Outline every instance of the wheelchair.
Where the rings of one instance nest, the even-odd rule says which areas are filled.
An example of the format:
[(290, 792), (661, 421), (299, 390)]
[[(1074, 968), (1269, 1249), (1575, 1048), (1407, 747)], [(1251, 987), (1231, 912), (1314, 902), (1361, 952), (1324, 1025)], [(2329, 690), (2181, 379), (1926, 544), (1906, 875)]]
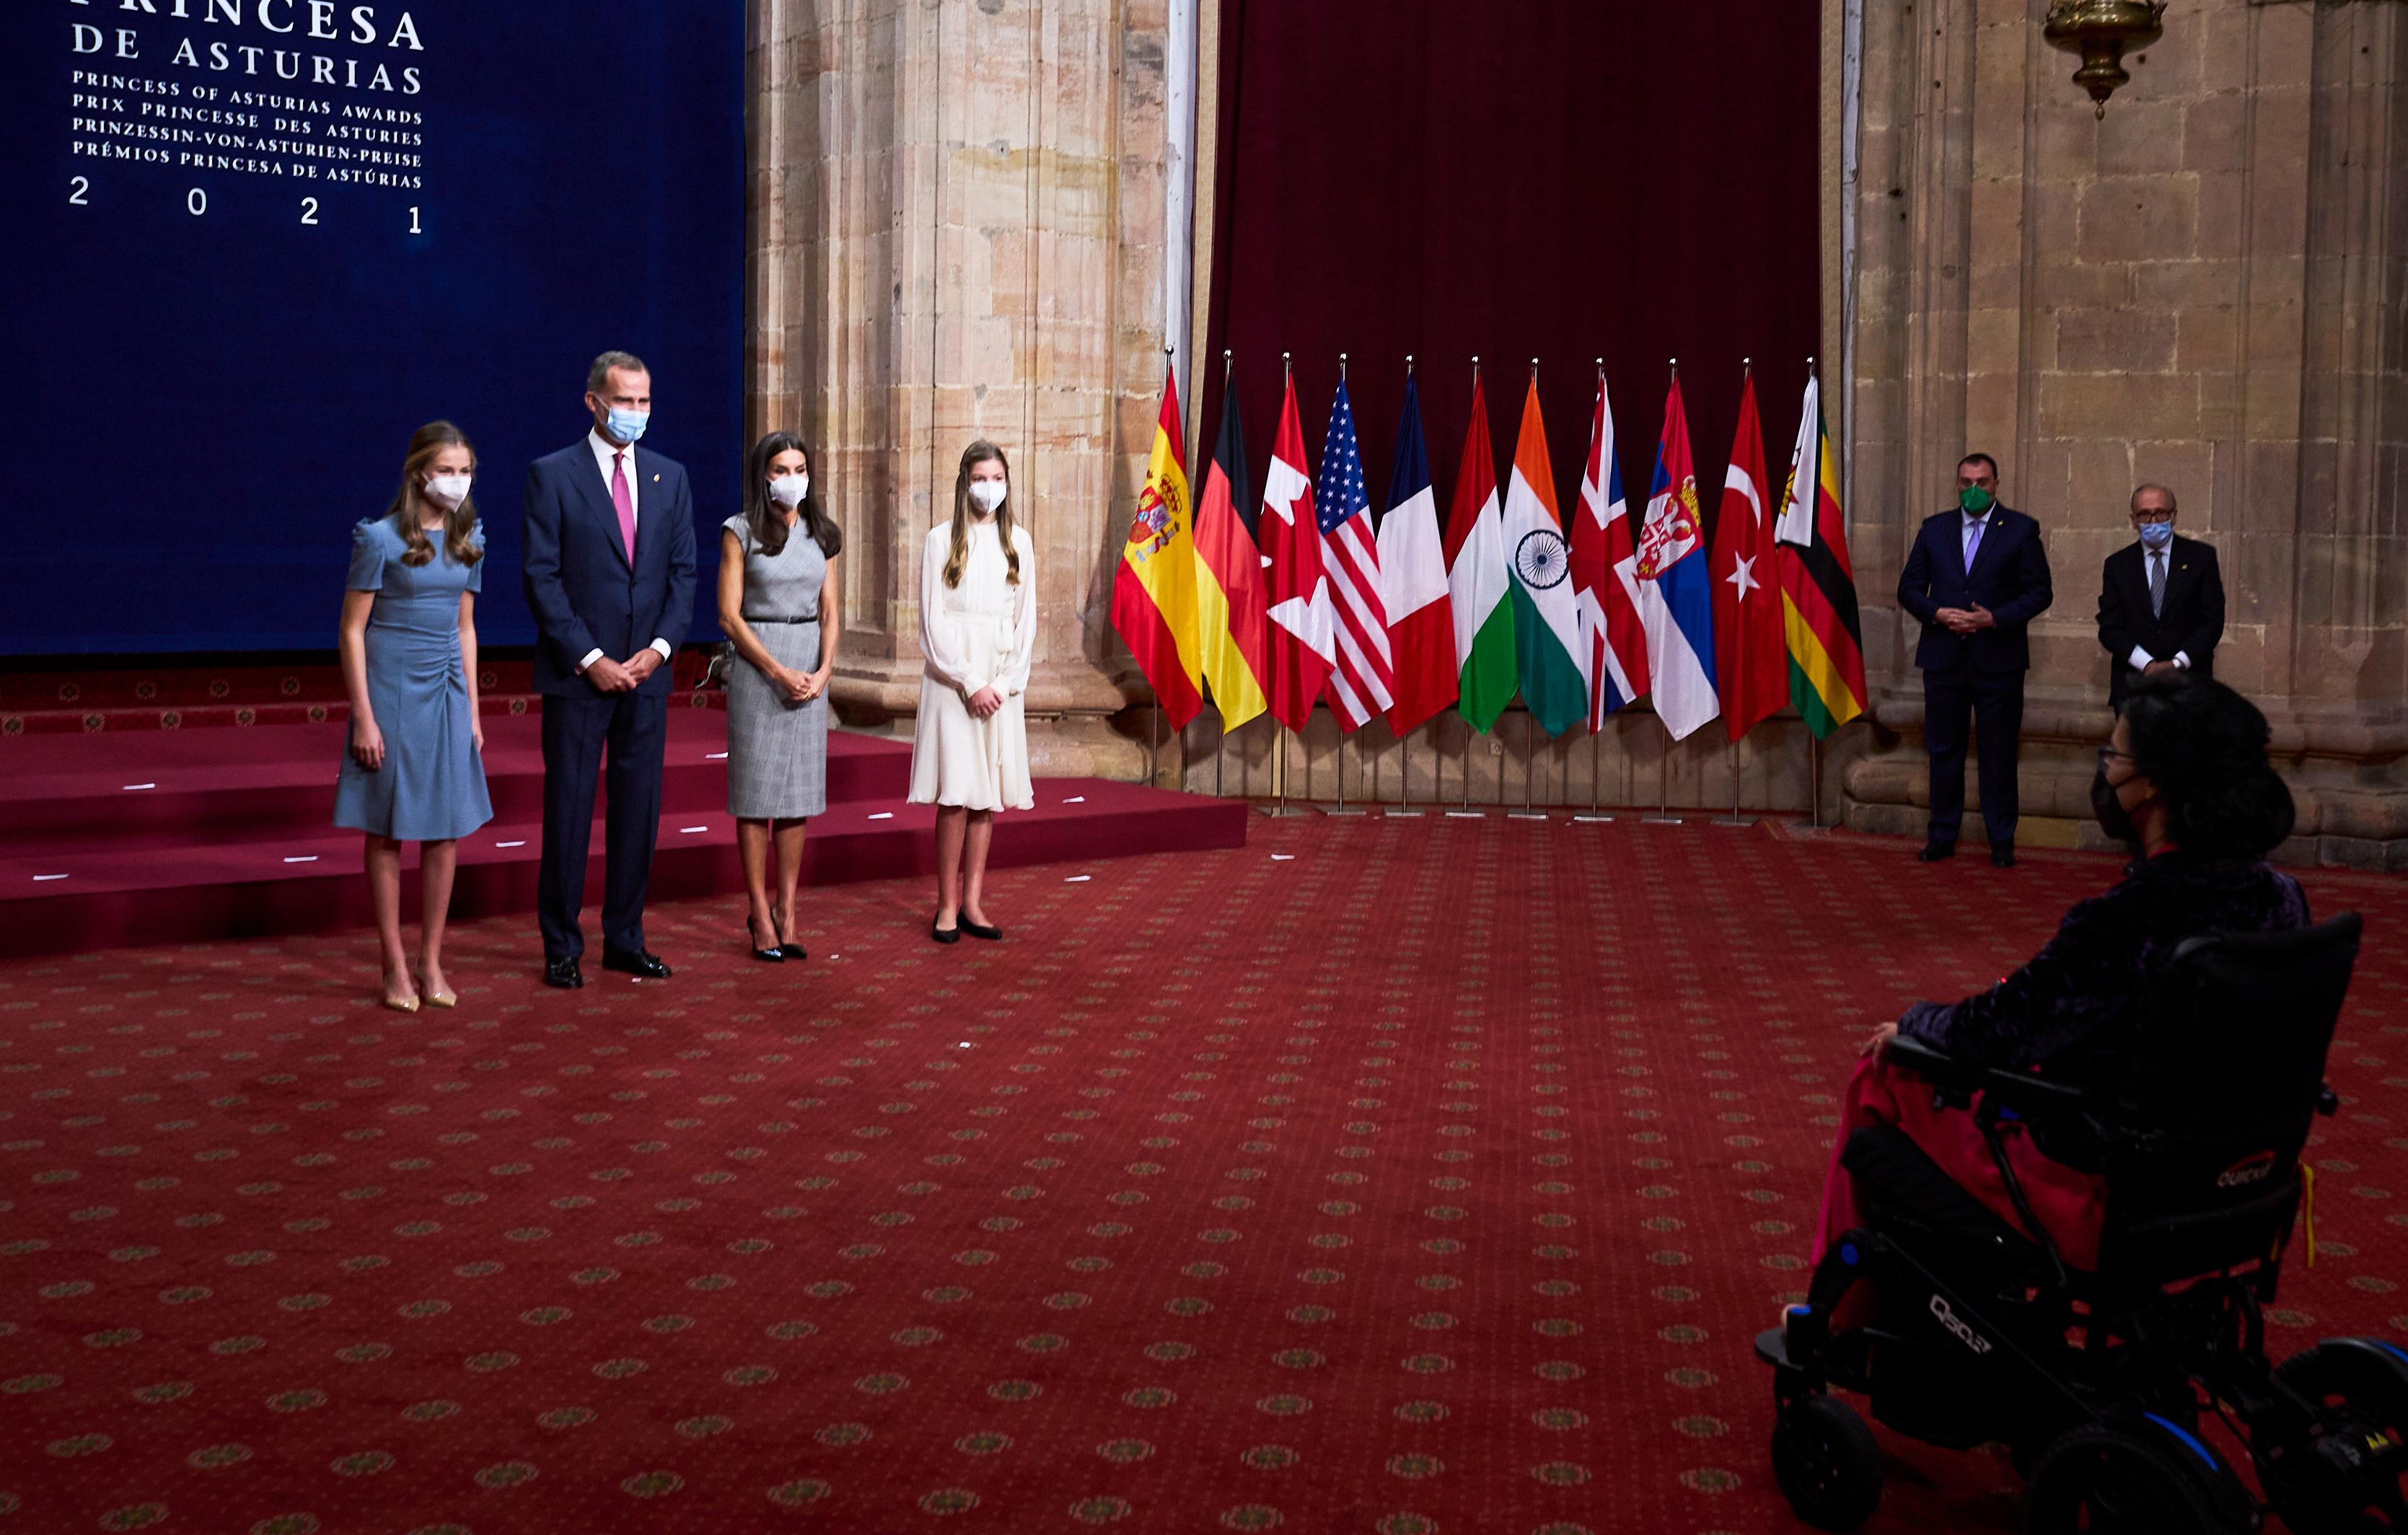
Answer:
[[(2408, 1353), (2378, 1338), (2329, 1339), (2273, 1365), (2265, 1353), (2263, 1309), (2272, 1302), (2309, 1179), (2299, 1162), (2314, 1116), (2337, 1112), (2324, 1065), (2358, 947), (2360, 918), (2351, 912), (2301, 931), (2193, 938), (2178, 947), (2119, 1087), (2097, 1096), (2026, 1074), (1971, 1066), (1901, 1038), (1887, 1057), (1928, 1084), (1941, 1103), (1971, 1110), (2023, 1221), (2020, 1231), (1993, 1215), (1894, 1127), (1871, 1126), (1850, 1135), (1842, 1160), (1856, 1180), (1867, 1223), (1834, 1242), (1811, 1277), (1807, 1297), (1755, 1343), (1772, 1373), (1777, 1416), (1770, 1451), (1776, 1481), (1799, 1518), (1824, 1530), (1852, 1530), (1876, 1511), (1884, 1470), (1870, 1427), (1834, 1390), (1868, 1397), (1872, 1417), (1907, 1436), (1953, 1450), (2002, 1442), (2026, 1479), (2025, 1528), (2035, 1535), (2083, 1529), (2209, 1535), (2255, 1530), (2271, 1509), (2298, 1535), (2408, 1531)], [(2105, 1221), (2095, 1272), (2071, 1270), (2041, 1229), (2006, 1159), (2000, 1126), (2018, 1118), (2059, 1159), (2106, 1172)], [(2253, 1461), (2257, 1493), (2201, 1427), (2213, 1415)], [(1834, 1326), (1835, 1308), (1860, 1280), (1875, 1285), (1864, 1325)]]

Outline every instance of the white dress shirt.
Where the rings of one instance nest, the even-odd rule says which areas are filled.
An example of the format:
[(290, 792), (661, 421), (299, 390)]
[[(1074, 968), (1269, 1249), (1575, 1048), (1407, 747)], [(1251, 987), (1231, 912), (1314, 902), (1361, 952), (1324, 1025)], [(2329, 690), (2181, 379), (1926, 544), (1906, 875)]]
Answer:
[[(2162, 591), (2165, 582), (2170, 581), (2171, 567), (2164, 563), (2170, 559), (2171, 546), (2163, 550), (2150, 550), (2143, 544), (2144, 572), (2144, 588), (2154, 581)], [(2157, 659), (2137, 644), (2127, 658), (2131, 669), (2143, 670)], [(2178, 651), (2171, 659), (2177, 668), (2188, 669), (2192, 663), (2186, 651)], [(2153, 571), (2148, 568), (2147, 562), (2158, 562), (2157, 569)]]
[[(622, 447), (609, 441), (597, 429), (589, 430), (588, 442), (595, 457), (606, 501), (609, 501), (614, 469), (620, 466), (613, 461), (623, 454), (625, 481), (629, 494), (632, 519), (639, 530), (641, 516), (640, 494), (632, 444)], [(673, 660), (673, 651), (664, 638), (655, 636), (649, 647), (658, 653), (665, 664)], [(597, 646), (579, 661), (578, 670), (581, 673), (606, 653)]]

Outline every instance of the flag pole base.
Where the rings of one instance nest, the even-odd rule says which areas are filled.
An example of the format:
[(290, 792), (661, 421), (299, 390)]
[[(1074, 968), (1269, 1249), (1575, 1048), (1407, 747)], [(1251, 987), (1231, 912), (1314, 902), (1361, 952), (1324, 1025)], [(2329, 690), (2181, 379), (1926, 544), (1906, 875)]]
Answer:
[(1444, 812), (1446, 818), (1462, 819), (1486, 819), (1487, 811), (1476, 810), (1450, 810)]
[(1300, 816), (1308, 813), (1303, 808), (1281, 805), (1260, 807), (1260, 813), (1271, 818), (1287, 818)]
[(1573, 822), (1583, 824), (1610, 824), (1616, 819), (1615, 815), (1599, 813), (1578, 813), (1571, 817)]
[(1749, 827), (1756, 825), (1758, 817), (1735, 815), (1729, 816), (1718, 816), (1712, 819), (1711, 825), (1725, 827)]
[(1680, 825), (1685, 824), (1684, 817), (1660, 812), (1642, 816), (1641, 823), (1647, 825)]
[(1414, 819), (1423, 818), (1426, 813), (1424, 810), (1417, 808), (1396, 807), (1383, 810), (1383, 818), (1404, 818)]
[(1512, 820), (1543, 822), (1550, 820), (1548, 813), (1533, 810), (1521, 811), (1507, 811), (1507, 818)]
[(1354, 806), (1345, 806), (1328, 805), (1317, 807), (1320, 813), (1326, 816), (1340, 817), (1359, 817), (1367, 813), (1362, 808)]

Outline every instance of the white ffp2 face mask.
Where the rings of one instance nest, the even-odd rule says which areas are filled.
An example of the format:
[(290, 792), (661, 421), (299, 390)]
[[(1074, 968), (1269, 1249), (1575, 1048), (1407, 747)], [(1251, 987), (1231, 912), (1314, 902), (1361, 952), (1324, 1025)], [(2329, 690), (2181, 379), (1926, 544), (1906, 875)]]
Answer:
[(426, 497), (447, 512), (456, 509), (468, 496), (473, 476), (466, 474), (435, 475), (426, 481), (423, 488)]
[(988, 480), (974, 481), (968, 486), (968, 494), (972, 502), (981, 511), (991, 514), (1002, 504), (1008, 493), (1007, 482)]
[(792, 509), (799, 505), (808, 494), (810, 480), (808, 473), (796, 473), (767, 481), (768, 496), (781, 508)]

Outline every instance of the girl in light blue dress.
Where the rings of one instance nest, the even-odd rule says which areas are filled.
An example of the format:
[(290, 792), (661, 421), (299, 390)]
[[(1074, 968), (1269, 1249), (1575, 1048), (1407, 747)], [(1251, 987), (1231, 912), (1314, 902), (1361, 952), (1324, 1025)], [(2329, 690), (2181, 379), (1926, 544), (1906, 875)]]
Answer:
[[(365, 833), (365, 863), (381, 948), (383, 1004), (401, 1012), (458, 1004), (441, 968), (440, 951), (456, 867), (457, 839), (488, 823), (493, 815), (481, 757), (473, 601), (480, 589), (483, 542), (469, 493), (476, 461), (469, 441), (449, 422), (435, 422), (413, 434), (395, 501), (385, 516), (358, 523), (340, 629), (340, 656), (350, 701), (350, 741), (338, 781), (333, 825)], [(417, 974), (411, 973), (400, 928), (401, 844), (422, 842), (423, 920)]]

